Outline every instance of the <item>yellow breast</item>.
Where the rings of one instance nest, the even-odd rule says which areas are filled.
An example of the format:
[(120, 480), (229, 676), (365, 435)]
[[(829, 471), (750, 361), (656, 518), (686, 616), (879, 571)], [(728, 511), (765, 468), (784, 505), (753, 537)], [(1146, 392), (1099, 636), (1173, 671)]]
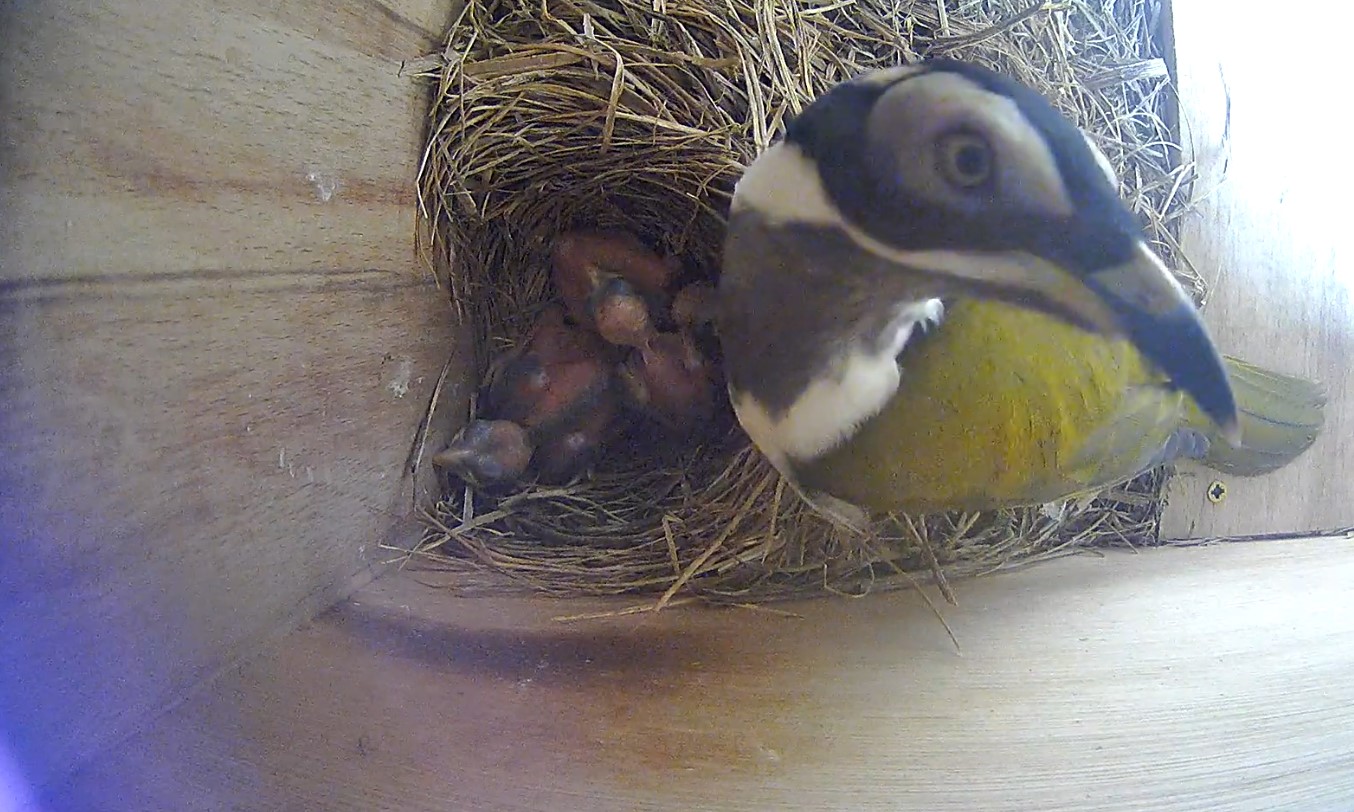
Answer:
[(1047, 502), (1104, 487), (1139, 474), (1183, 419), (1183, 397), (1158, 386), (1159, 379), (1128, 343), (1087, 333), (1043, 314), (993, 301), (963, 300), (954, 303), (937, 331), (902, 353), (902, 381), (898, 394), (847, 443), (796, 473), (803, 484), (876, 511), (932, 512), (950, 510), (978, 510)]

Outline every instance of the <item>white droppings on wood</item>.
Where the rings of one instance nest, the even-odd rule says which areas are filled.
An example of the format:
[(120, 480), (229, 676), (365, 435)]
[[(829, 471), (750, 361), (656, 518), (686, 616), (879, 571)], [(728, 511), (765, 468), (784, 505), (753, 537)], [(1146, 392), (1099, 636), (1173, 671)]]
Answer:
[(342, 186), (341, 182), (337, 174), (318, 167), (310, 167), (305, 175), (306, 179), (315, 189), (317, 199), (322, 203), (327, 203), (338, 193)]
[(402, 398), (409, 392), (413, 371), (413, 364), (411, 359), (407, 358), (401, 359), (394, 380), (387, 386), (394, 394), (396, 398)]

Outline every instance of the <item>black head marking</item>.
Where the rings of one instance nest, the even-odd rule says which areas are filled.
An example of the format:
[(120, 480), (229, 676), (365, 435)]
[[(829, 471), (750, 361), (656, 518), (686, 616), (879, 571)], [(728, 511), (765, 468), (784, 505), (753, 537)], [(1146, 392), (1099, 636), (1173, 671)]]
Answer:
[[(881, 242), (910, 250), (1027, 251), (1076, 272), (1087, 272), (1128, 262), (1142, 236), (1142, 230), (1119, 198), (1080, 131), (1035, 90), (984, 68), (946, 58), (924, 62), (917, 71), (902, 74), (889, 83), (848, 81), (823, 94), (787, 127), (786, 141), (798, 146), (815, 162), (828, 195), (848, 219)], [(913, 196), (889, 180), (888, 171), (869, 150), (868, 121), (876, 103), (895, 85), (944, 71), (961, 76), (978, 87), (1011, 100), (1050, 150), (1075, 214), (1068, 218), (1010, 208), (969, 212), (952, 210)]]

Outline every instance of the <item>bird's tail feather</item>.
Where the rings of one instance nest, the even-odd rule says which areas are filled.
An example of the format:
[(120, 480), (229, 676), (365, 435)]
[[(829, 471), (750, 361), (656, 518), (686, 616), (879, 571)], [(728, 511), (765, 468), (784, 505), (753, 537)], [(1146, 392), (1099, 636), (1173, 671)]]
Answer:
[(1240, 444), (1234, 445), (1220, 435), (1216, 427), (1196, 408), (1191, 410), (1187, 425), (1208, 437), (1208, 449), (1201, 460), (1203, 464), (1220, 472), (1240, 476), (1257, 476), (1280, 468), (1297, 458), (1313, 444), (1324, 423), (1325, 392), (1318, 383), (1265, 369), (1230, 357), (1224, 357), (1225, 363), (1234, 391), (1238, 408), (1241, 437)]

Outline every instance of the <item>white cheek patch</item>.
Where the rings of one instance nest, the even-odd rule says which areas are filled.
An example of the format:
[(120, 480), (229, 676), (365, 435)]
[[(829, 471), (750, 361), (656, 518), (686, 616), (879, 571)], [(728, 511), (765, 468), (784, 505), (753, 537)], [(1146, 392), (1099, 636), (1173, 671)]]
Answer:
[(731, 400), (740, 423), (753, 442), (781, 473), (791, 477), (791, 462), (816, 458), (848, 440), (865, 421), (878, 414), (895, 394), (902, 378), (896, 358), (916, 329), (927, 329), (941, 321), (944, 307), (939, 299), (900, 305), (892, 328), (893, 334), (888, 342), (878, 350), (867, 350), (863, 344), (855, 344), (835, 360), (832, 366), (806, 388), (783, 415), (776, 419), (752, 393), (730, 390)]
[(736, 184), (730, 210), (734, 212), (753, 210), (773, 224), (798, 223), (846, 228), (846, 223), (826, 193), (815, 165), (797, 145), (781, 142), (768, 148), (749, 166)]
[(1105, 174), (1109, 182), (1113, 188), (1119, 189), (1119, 179), (1112, 165), (1106, 156), (1097, 146), (1086, 131), (1082, 130), (1081, 133), (1085, 141), (1096, 161), (1098, 165)]

